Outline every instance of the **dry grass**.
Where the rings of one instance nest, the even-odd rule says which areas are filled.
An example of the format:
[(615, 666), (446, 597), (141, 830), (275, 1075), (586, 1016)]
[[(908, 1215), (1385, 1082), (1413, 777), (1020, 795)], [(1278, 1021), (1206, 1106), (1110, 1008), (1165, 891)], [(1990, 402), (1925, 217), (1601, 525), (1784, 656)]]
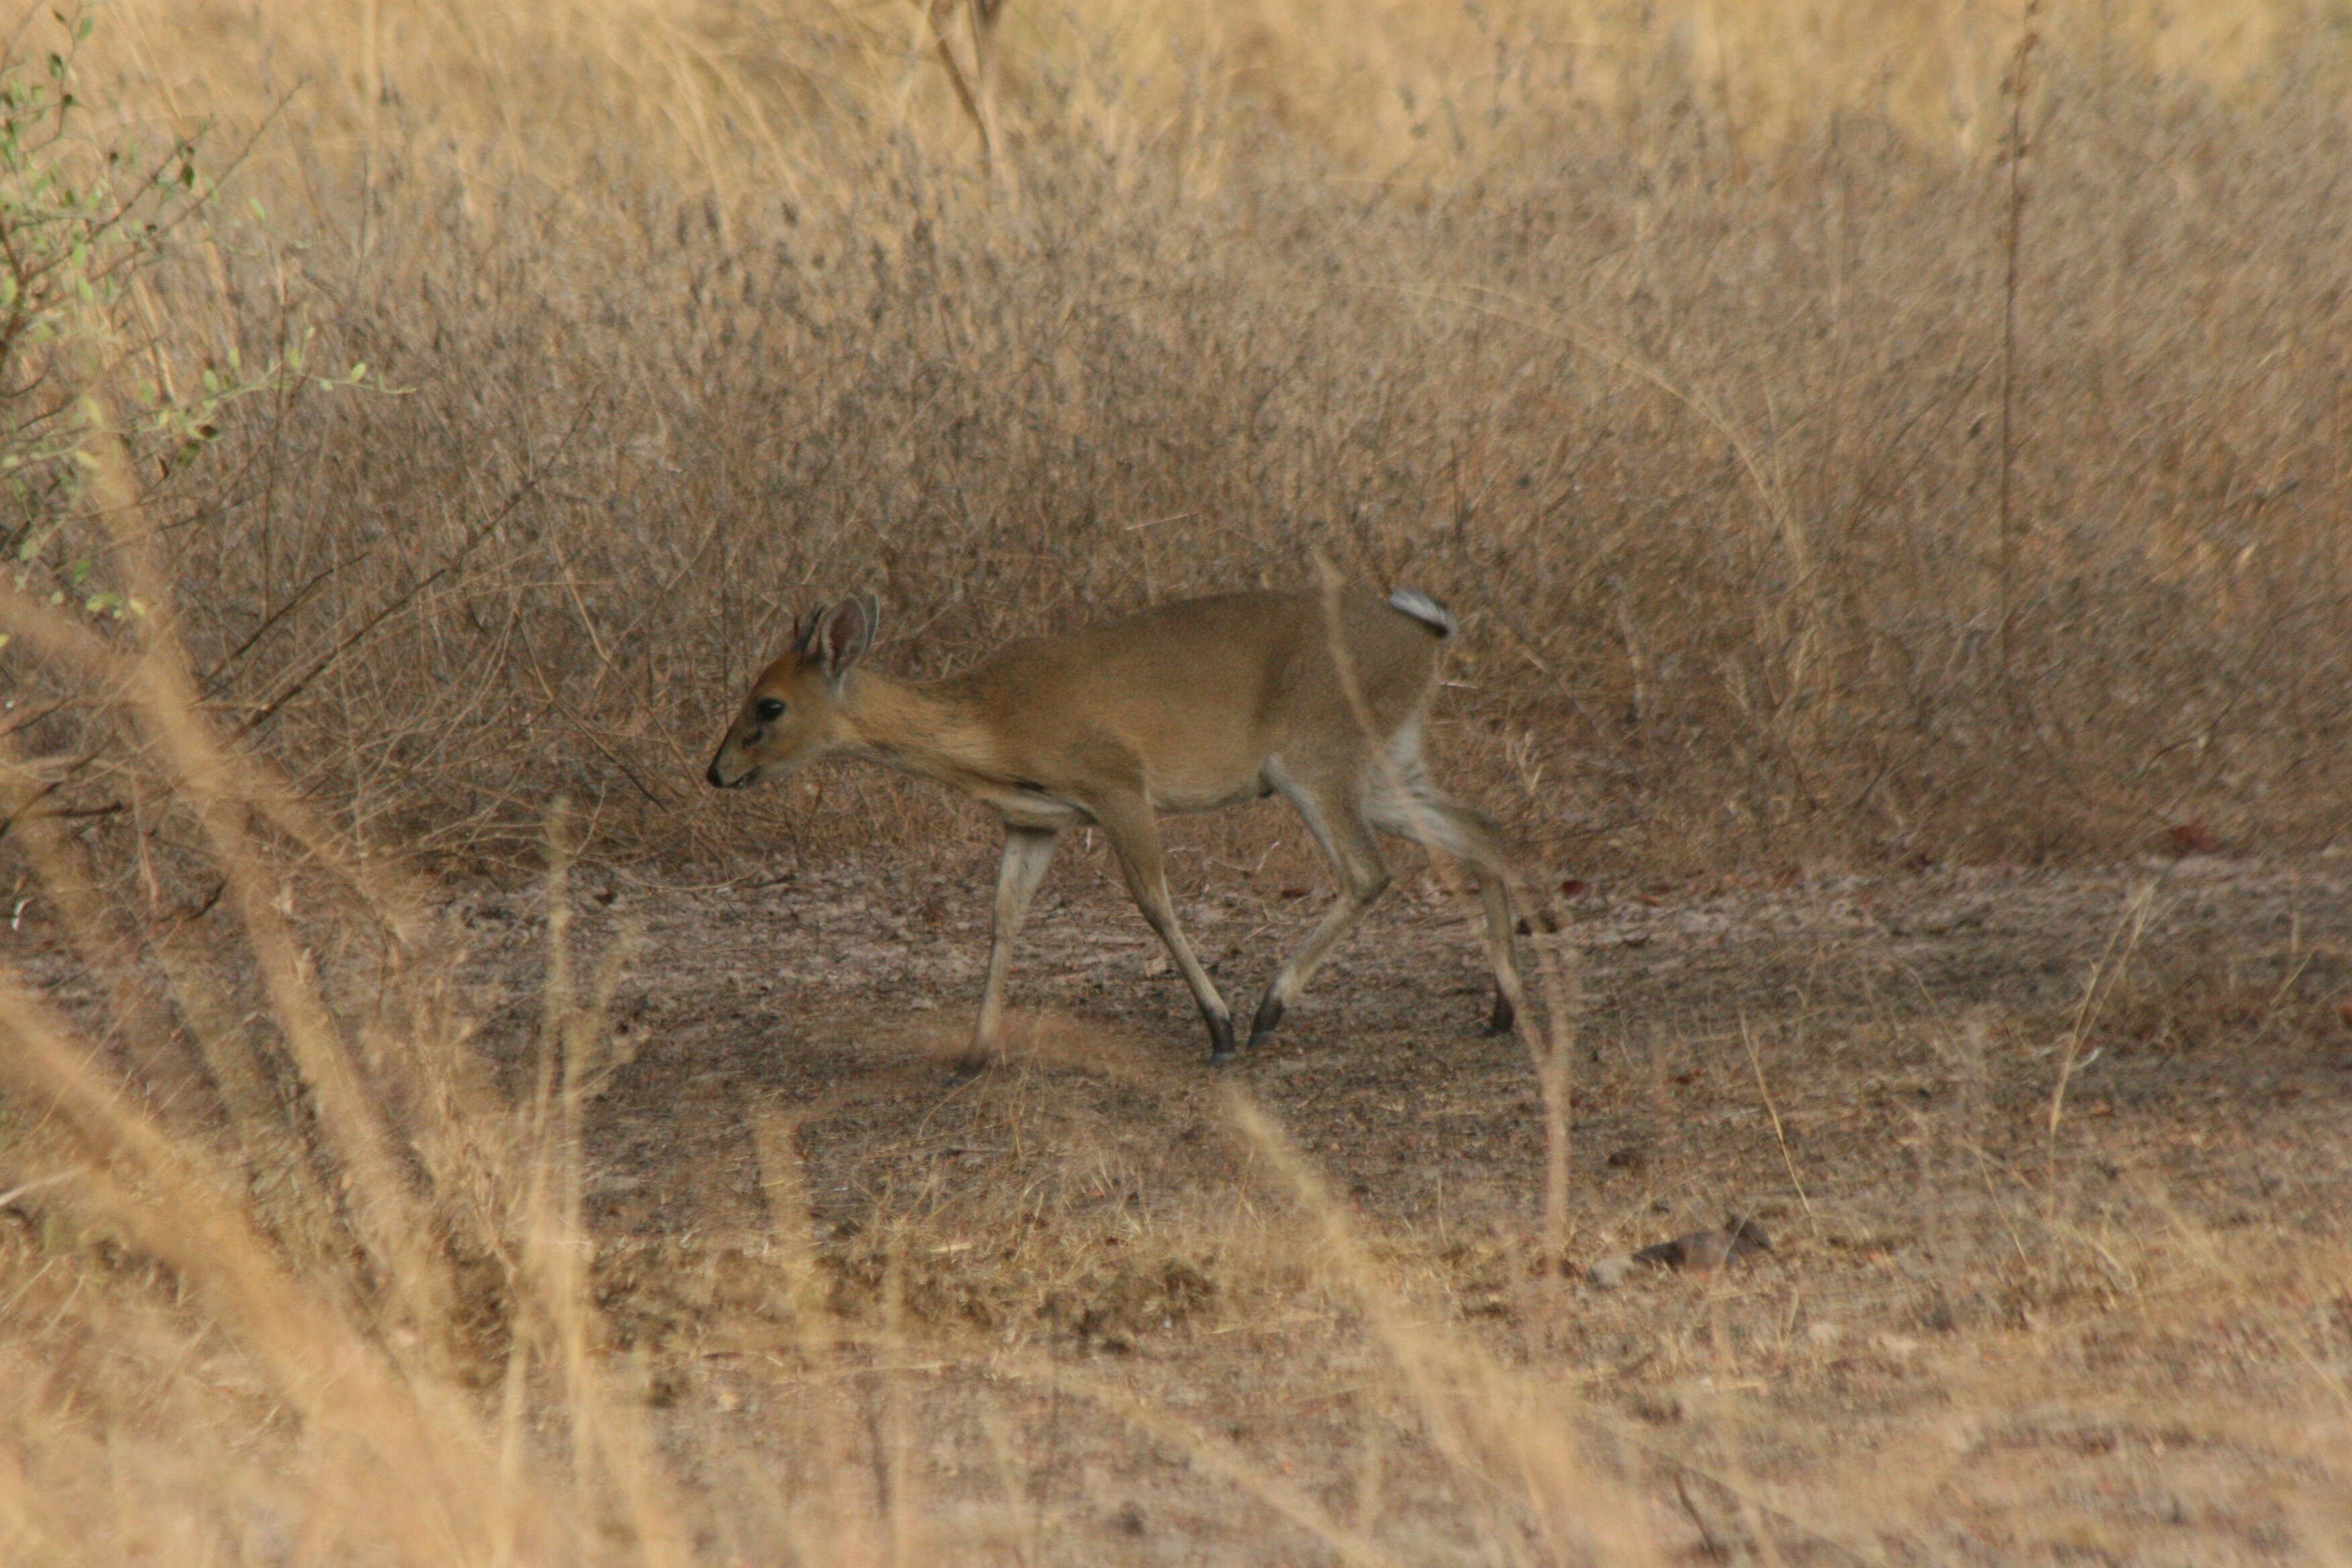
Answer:
[[(645, 1069), (610, 1004), (646, 953), (597, 910), (645, 879), (726, 879), (778, 854), (892, 867), (979, 827), (893, 780), (820, 777), (746, 804), (696, 780), (739, 679), (808, 603), (863, 586), (887, 604), (885, 662), (937, 672), (1012, 637), (1188, 590), (1307, 579), (1313, 558), (1440, 595), (1469, 626), (1436, 746), (1544, 864), (1643, 879), (2212, 850), (2309, 856), (2344, 831), (2351, 247), (2340, 195), (2352, 37), (2326, 5), (2059, 7), (2032, 23), (1959, 4), (1057, 6), (1014, 2), (1003, 32), (1007, 182), (987, 179), (913, 6), (120, 3), (81, 58), (87, 134), (56, 154), (85, 184), (105, 145), (162, 146), (206, 120), (224, 195), (173, 233), (170, 258), (58, 346), (8, 347), (11, 427), (80, 430), (86, 479), (13, 492), (1, 647), (0, 1286), (0, 1556), (34, 1563), (1071, 1562), (2314, 1561), (2352, 1555), (2345, 1237), (2319, 1206), (2239, 1212), (2199, 1184), (2269, 1168), (2178, 1103), (2120, 1112), (2087, 1078), (2099, 1051), (2189, 1058), (2328, 1038), (2338, 950), (2301, 934), (2185, 959), (2126, 920), (2043, 1009), (1814, 1012), (1823, 947), (1763, 1018), (1633, 1016), (1606, 994), (1474, 1123), (1534, 1127), (1501, 1201), (1364, 1211), (1347, 1137), (1145, 1068), (1119, 1040), (1047, 1016), (1034, 1064), (942, 1109), (980, 1164), (837, 1101), (679, 1100), (749, 1131), (741, 1213), (632, 1226), (605, 1098)], [(1553, 1266), (1694, 1216), (1717, 1181), (1769, 1193), (1782, 1270), (1601, 1295)], [(313, 365), (368, 364), (374, 391), (290, 383), (210, 411), (206, 450), (111, 430), (143, 381), (193, 408), (207, 369), (267, 363), (310, 331)], [(1692, 1084), (1769, 1130), (1723, 1155), (1713, 1121), (1651, 1148), (1637, 1199), (1568, 1135)], [(447, 891), (479, 871), (541, 892), (528, 1004), (503, 1003)], [(1272, 909), (1306, 863), (1251, 814), (1189, 829), (1192, 860)], [(1165, 1116), (1176, 1197), (1129, 1210)], [(1865, 1173), (1803, 1140), (1855, 1116)], [(923, 1026), (900, 1002), (849, 1019), (900, 1045)], [(937, 1097), (929, 1078), (860, 1083), (866, 1107)], [(10, 58), (37, 60), (56, 28), (26, 12)], [(851, 1201), (817, 1187), (848, 1166), (883, 1173)]]

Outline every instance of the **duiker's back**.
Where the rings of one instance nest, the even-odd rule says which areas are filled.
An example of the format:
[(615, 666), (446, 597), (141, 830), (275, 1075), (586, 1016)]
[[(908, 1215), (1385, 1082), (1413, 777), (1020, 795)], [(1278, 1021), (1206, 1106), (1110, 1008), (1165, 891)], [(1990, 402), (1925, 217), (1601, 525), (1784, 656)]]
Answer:
[(1360, 590), (1330, 595), (1314, 592), (1245, 592), (1179, 602), (1095, 626), (1012, 644), (949, 686), (1020, 729), (1024, 712), (1056, 725), (1079, 713), (1141, 745), (1164, 736), (1197, 747), (1207, 725), (1230, 733), (1237, 750), (1274, 749), (1303, 725), (1390, 733), (1424, 705), (1435, 685), (1438, 647), (1445, 630)]

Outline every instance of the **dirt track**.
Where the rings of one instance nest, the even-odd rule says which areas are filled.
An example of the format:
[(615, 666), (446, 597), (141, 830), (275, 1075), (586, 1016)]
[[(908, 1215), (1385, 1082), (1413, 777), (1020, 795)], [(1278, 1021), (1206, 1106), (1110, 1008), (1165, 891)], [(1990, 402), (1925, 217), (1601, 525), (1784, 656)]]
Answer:
[[(1234, 1087), (1266, 1107), (1362, 1223), (1382, 1288), (1574, 1410), (1598, 1473), (1652, 1512), (1642, 1528), (1699, 1552), (1765, 1532), (1797, 1561), (1885, 1551), (1953, 1560), (2264, 1561), (2299, 1556), (2314, 1517), (2343, 1528), (2344, 1428), (2304, 1426), (2303, 1400), (2341, 1399), (2352, 1342), (2341, 1198), (2352, 1172), (2349, 879), (2338, 861), (2290, 868), (2195, 860), (2097, 874), (1948, 873), (1699, 896), (1687, 889), (1580, 891), (1561, 936), (1536, 936), (1576, 984), (1566, 1278), (1542, 1263), (1543, 1116), (1527, 1046), (1477, 1033), (1486, 987), (1472, 931), (1432, 879), (1404, 877), (1260, 1058), (1213, 1074), (1192, 1004), (1139, 919), (1092, 868), (1060, 868), (1034, 914), (1013, 984), (1024, 1037), (1014, 1066), (953, 1084), (984, 952), (984, 869), (804, 875), (751, 890), (665, 890), (591, 874), (583, 929), (643, 933), (614, 1016), (629, 1049), (592, 1128), (591, 1200), (615, 1336), (646, 1361), (657, 1402), (722, 1412), (789, 1468), (807, 1435), (808, 1342), (778, 1272), (814, 1256), (838, 1321), (856, 1326), (872, 1411), (915, 1410), (924, 1462), (899, 1479), (1016, 1561), (1312, 1563), (1330, 1548), (1219, 1479), (1211, 1442), (1368, 1527), (1409, 1561), (1512, 1561), (1486, 1506), (1401, 1408), (1349, 1290), (1307, 1268), (1281, 1185), (1233, 1129)], [(1233, 879), (1182, 911), (1238, 1010), (1322, 902)], [(1775, 1256), (1714, 1282), (1643, 1270), (1615, 1292), (1582, 1281), (1583, 1263), (1724, 1218), (1761, 1215)], [(516, 1002), (488, 1038), (524, 1039), (542, 942), (527, 898), (477, 899), (467, 914)], [(1184, 1424), (1152, 1432), (1066, 1390), (1068, 1378), (1103, 1378)]]

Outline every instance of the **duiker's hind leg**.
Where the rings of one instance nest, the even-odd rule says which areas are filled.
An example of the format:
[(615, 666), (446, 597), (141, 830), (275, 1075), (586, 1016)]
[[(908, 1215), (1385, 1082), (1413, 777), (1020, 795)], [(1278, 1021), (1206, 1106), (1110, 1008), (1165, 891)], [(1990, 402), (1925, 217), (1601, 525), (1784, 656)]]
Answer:
[(1317, 927), (1276, 972), (1255, 1016), (1248, 1044), (1253, 1049), (1264, 1044), (1278, 1026), (1288, 1005), (1301, 994), (1317, 969), (1386, 889), (1390, 877), (1374, 837), (1366, 825), (1355, 796), (1358, 789), (1352, 773), (1333, 779), (1295, 777), (1277, 760), (1267, 763), (1265, 778), (1295, 805), (1334, 869), (1339, 884), (1339, 897)]
[(1507, 890), (1508, 868), (1498, 833), (1486, 816), (1444, 795), (1431, 783), (1414, 752), (1392, 760), (1388, 774), (1374, 779), (1366, 815), (1381, 830), (1417, 841), (1473, 867), (1485, 917), (1485, 944), (1497, 993), (1487, 1026), (1489, 1033), (1507, 1032), (1525, 1005), (1525, 988), (1514, 942), (1514, 922)]

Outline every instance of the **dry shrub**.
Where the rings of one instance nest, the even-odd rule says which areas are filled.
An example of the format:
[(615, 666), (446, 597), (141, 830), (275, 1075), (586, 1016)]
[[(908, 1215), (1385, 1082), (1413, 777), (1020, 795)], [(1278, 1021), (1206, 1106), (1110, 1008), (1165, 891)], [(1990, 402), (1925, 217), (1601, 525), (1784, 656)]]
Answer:
[[(215, 452), (154, 487), (206, 692), (366, 833), (459, 858), (527, 857), (539, 802), (570, 793), (611, 853), (667, 860), (940, 831), (945, 818), (887, 780), (706, 802), (695, 774), (735, 687), (800, 607), (857, 586), (884, 594), (890, 663), (922, 673), (1154, 596), (1303, 577), (1319, 550), (1361, 578), (1434, 590), (1469, 621), (1440, 744), (1541, 855), (1604, 868), (2129, 853), (2178, 826), (2229, 848), (2311, 847), (2336, 834), (2346, 708), (2327, 670), (2347, 628), (2341, 544), (2345, 237), (2326, 148), (2345, 144), (2341, 39), (2290, 6), (2232, 11), (2227, 48), (2182, 49), (2183, 23), (2132, 10), (2102, 31), (2055, 23), (2005, 95), (2018, 35), (1961, 16), (1831, 9), (1792, 37), (1775, 8), (1711, 8), (1712, 21), (1572, 9), (1188, 21), (1013, 11), (1005, 88), (1018, 191), (985, 182), (919, 31), (786, 9), (659, 15), (618, 5), (388, 16), (372, 10), (132, 11), (99, 37), (118, 63), (100, 110), (160, 100), (263, 127), (204, 241), (159, 280), (151, 364), (177, 384), (233, 342), (252, 361), (315, 327), (319, 363), (365, 362), (397, 394), (254, 399), (226, 412)], [(2011, 109), (2025, 132), (2014, 294), (2008, 290)], [(230, 73), (258, 24), (274, 48), (262, 84)], [(27, 732), (37, 751), (78, 756), (68, 724)]]

